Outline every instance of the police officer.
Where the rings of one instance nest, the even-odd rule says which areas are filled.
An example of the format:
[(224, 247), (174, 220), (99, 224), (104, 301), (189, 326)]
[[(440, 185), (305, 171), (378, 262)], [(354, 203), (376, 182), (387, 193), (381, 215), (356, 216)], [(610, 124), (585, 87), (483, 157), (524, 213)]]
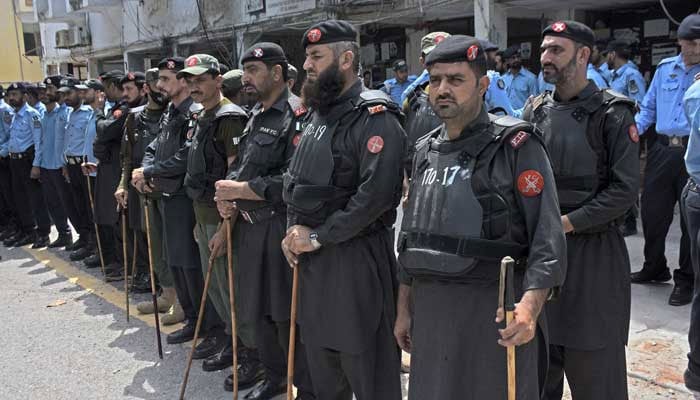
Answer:
[(42, 119), (46, 111), (46, 106), (40, 101), (39, 96), (39, 86), (34, 83), (25, 83), (26, 93), (26, 103), (39, 112), (40, 116)]
[(2, 206), (1, 214), (3, 227), (0, 233), (0, 241), (3, 241), (16, 234), (18, 229), (11, 186), (11, 178), (9, 166), (9, 159), (6, 147), (6, 143), (9, 138), (9, 131), (13, 116), (13, 108), (4, 101), (5, 93), (4, 89), (0, 84), (0, 199)]
[(626, 96), (639, 103), (641, 103), (646, 93), (646, 83), (636, 64), (630, 60), (631, 56), (630, 44), (621, 40), (613, 40), (608, 44), (607, 51), (607, 62), (611, 73), (610, 88), (615, 91)]
[[(58, 89), (61, 82), (53, 82), (47, 77), (48, 84), (42, 83), (43, 88), (38, 89), (39, 98), (46, 110), (42, 119), (43, 134), (40, 146), (42, 147), (41, 178), (43, 194), (52, 220), (58, 232), (57, 240), (49, 244), (49, 248), (62, 247), (72, 244), (72, 236), (71, 229), (68, 223), (68, 217), (71, 217), (71, 222), (75, 225), (77, 221), (77, 210), (68, 210), (70, 191), (62, 170), (64, 163), (63, 150), (68, 116), (72, 109), (63, 104), (58, 104)], [(78, 81), (72, 81), (73, 86)]]
[[(450, 36), (450, 34), (446, 32), (431, 32), (421, 38), (421, 54), (419, 58), (419, 64), (425, 68), (424, 61), (427, 54), (426, 51), (429, 53), (437, 44), (445, 38)], [(427, 85), (429, 76), (427, 69), (424, 68), (422, 72), (404, 91), (401, 96), (401, 100), (400, 104), (405, 107), (406, 101), (416, 89), (419, 86), (424, 87)]]
[[(534, 134), (531, 125), (510, 117), (498, 117), (488, 114), (482, 99), (488, 87), (487, 60), (479, 41), (471, 37), (456, 34), (444, 40), (427, 58), (430, 75), (430, 102), (444, 123), (419, 141), (413, 164), (413, 178), (398, 243), (401, 284), (398, 297), (398, 314), (394, 332), (399, 345), (412, 354), (409, 399), (497, 399), (506, 397), (506, 352), (503, 346), (517, 345), (517, 399), (538, 399), (538, 347), (543, 336), (536, 329), (538, 316), (551, 289), (559, 286), (564, 278), (563, 239), (552, 174), (543, 145)], [(505, 255), (519, 260), (514, 281), (520, 298), (515, 321), (500, 331), (492, 322), (498, 303), (499, 262)], [(465, 361), (488, 367), (463, 369)]]
[[(240, 319), (255, 327), (255, 340), (266, 377), (244, 399), (268, 399), (286, 391), (287, 360), (292, 283), (292, 273), (279, 246), (286, 232), (286, 212), (282, 197), (282, 177), (301, 134), (301, 123), (296, 120), (307, 112), (305, 107), (292, 101), (287, 84), (288, 62), (283, 50), (278, 44), (263, 42), (254, 44), (244, 52), (241, 61), (244, 71), (243, 82), (254, 87), (259, 95), (259, 102), (253, 109), (240, 145), (240, 152), (227, 179), (216, 183), (217, 204), (223, 217), (234, 217), (235, 223), (233, 230), (236, 280), (239, 286)], [(306, 364), (306, 356), (301, 343), (297, 338), (295, 358), (295, 385), (298, 389), (297, 399), (315, 399), (314, 393)], [(221, 248), (223, 247), (225, 232), (217, 234)], [(232, 200), (237, 204), (233, 213)]]
[[(696, 81), (687, 91), (684, 97), (684, 108), (688, 121), (690, 129), (688, 148), (685, 157), (685, 164), (690, 177), (682, 196), (682, 209), (691, 239), (690, 242), (692, 263), (695, 276), (694, 295), (691, 310), (690, 327), (688, 337), (690, 348), (688, 365), (684, 375), (686, 387), (692, 391), (696, 399), (700, 398), (700, 298), (697, 294), (700, 289), (700, 284), (697, 283), (700, 278), (699, 268), (700, 266), (698, 234), (700, 230), (700, 188), (696, 182), (700, 182), (700, 152), (698, 148), (700, 144), (700, 81)], [(692, 28), (700, 34), (700, 17)]]
[(392, 325), (395, 317), (396, 273), (392, 230), (401, 193), (405, 137), (394, 102), (382, 92), (365, 90), (359, 77), (359, 48), (356, 29), (347, 21), (329, 20), (311, 26), (304, 35), (302, 43), (306, 53), (305, 69), (307, 80), (302, 91), (305, 100), (312, 109), (284, 180), (284, 199), (288, 209), (288, 233), (282, 245), (290, 265), (299, 269), (299, 322), (316, 396), (323, 400), (352, 399), (353, 392), (358, 399), (380, 399), (393, 400), (401, 398), (399, 352), (392, 336)]
[(511, 46), (504, 51), (504, 58), (508, 66), (508, 70), (503, 76), (506, 88), (511, 104), (514, 109), (518, 109), (522, 108), (529, 97), (538, 94), (537, 76), (521, 65), (522, 61), (519, 48)]
[(288, 78), (286, 82), (286, 83), (291, 95), (292, 93), (295, 97), (299, 90), (295, 90), (296, 83), (298, 82), (298, 71), (296, 67), (291, 64), (288, 64)]
[(405, 60), (398, 60), (393, 63), (394, 78), (388, 79), (384, 81), (383, 86), (381, 90), (391, 97), (392, 100), (397, 104), (401, 105), (401, 96), (404, 91), (417, 77), (414, 75), (409, 76), (408, 70), (408, 66)]
[(604, 41), (598, 40), (593, 47), (587, 71), (587, 77), (589, 80), (593, 80), (599, 89), (607, 89), (610, 85), (608, 78), (609, 72), (607, 62), (607, 53), (603, 54), (606, 50), (607, 45)]
[[(93, 112), (89, 105), (83, 102), (80, 92), (89, 88), (84, 84), (77, 84), (77, 80), (70, 78), (66, 78), (61, 81), (65, 84), (59, 89), (59, 93), (63, 93), (64, 100), (71, 109), (65, 129), (65, 138), (63, 142), (62, 155), (64, 162), (63, 173), (68, 183), (69, 194), (66, 198), (66, 207), (73, 226), (79, 235), (79, 239), (72, 245), (66, 246), (66, 250), (71, 251), (70, 259), (75, 261), (82, 260), (93, 254), (95, 249), (94, 228), (88, 193), (87, 182), (81, 171), (84, 153), (86, 132), (88, 129)], [(90, 85), (94, 87), (103, 87), (99, 82), (93, 81)]]
[(559, 299), (547, 305), (547, 314), (550, 333), (550, 364), (545, 395), (547, 400), (561, 399), (565, 373), (574, 399), (627, 399), (625, 348), (628, 337), (630, 314), (630, 269), (628, 252), (619, 227), (625, 212), (635, 202), (639, 187), (638, 131), (633, 119), (634, 103), (628, 98), (607, 90), (601, 91), (586, 75), (594, 37), (593, 31), (585, 25), (574, 21), (556, 21), (543, 30), (541, 61), (546, 81), (557, 85), (554, 92), (541, 95), (528, 102), (523, 116), (541, 130), (552, 164), (561, 211), (561, 218), (567, 240), (568, 273)]
[(16, 82), (9, 86), (7, 92), (8, 103), (14, 110), (12, 121), (8, 132), (6, 132), (7, 139), (0, 142), (4, 142), (3, 154), (9, 154), (10, 161), (11, 185), (20, 229), (18, 233), (5, 241), (4, 245), (17, 247), (32, 244), (32, 248), (40, 248), (48, 245), (51, 222), (45, 202), (40, 182), (40, 167), (42, 160), (41, 138), (43, 133), (40, 113), (26, 103), (26, 87), (24, 83)]
[(498, 48), (496, 45), (486, 40), (480, 40), (480, 44), (486, 55), (488, 68), (487, 75), (490, 81), (489, 86), (484, 96), (484, 102), (488, 112), (503, 115), (509, 115), (518, 117), (522, 110), (513, 108), (507, 93), (505, 83), (500, 73), (495, 70), (495, 59)]
[[(641, 110), (635, 117), (638, 129), (641, 135), (655, 122), (658, 135), (653, 144), (649, 147), (644, 177), (644, 191), (641, 198), (642, 222), (645, 239), (644, 251), (645, 261), (641, 271), (632, 274), (632, 283), (644, 283), (669, 280), (670, 276), (664, 253), (666, 236), (673, 218), (673, 209), (688, 178), (683, 159), (690, 129), (682, 105), (682, 97), (693, 81), (695, 75), (700, 72), (700, 58), (697, 43), (700, 35), (695, 28), (699, 17), (693, 14), (685, 18), (678, 30), (678, 41), (682, 51), (679, 55), (662, 60), (658, 66), (648, 91), (640, 105)], [(693, 288), (693, 274), (689, 252), (689, 240), (685, 223), (681, 218), (681, 237), (679, 261), (680, 268), (674, 271), (675, 286), (668, 303), (675, 306), (687, 304), (691, 301)]]
[[(206, 54), (195, 54), (186, 59), (185, 68), (178, 72), (176, 77), (186, 79), (193, 100), (200, 104), (198, 114), (192, 116), (193, 122), (192, 130), (187, 134), (192, 140), (187, 159), (187, 168), (184, 183), (188, 196), (192, 199), (195, 217), (195, 239), (198, 243), (202, 271), (206, 273), (211, 256), (214, 262), (208, 296), (224, 324), (211, 328), (205, 340), (199, 345), (195, 355), (195, 359), (210, 357), (223, 350), (231, 340), (224, 332), (224, 327), (231, 327), (228, 291), (227, 266), (225, 257), (214, 257), (210, 251), (209, 243), (216, 233), (221, 220), (214, 200), (215, 182), (225, 177), (229, 166), (236, 156), (239, 138), (247, 118), (245, 111), (232, 103), (222, 95), (220, 89), (223, 78), (220, 73), (219, 63), (216, 58)], [(257, 380), (257, 376), (251, 381), (239, 380), (241, 388), (254, 384)], [(170, 334), (168, 341), (172, 342)], [(175, 336), (174, 340), (181, 340)]]

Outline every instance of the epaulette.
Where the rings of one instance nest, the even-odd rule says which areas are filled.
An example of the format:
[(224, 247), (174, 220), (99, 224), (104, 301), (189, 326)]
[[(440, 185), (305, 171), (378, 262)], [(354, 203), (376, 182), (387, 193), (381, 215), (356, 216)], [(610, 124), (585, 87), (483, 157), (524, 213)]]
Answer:
[(146, 108), (146, 104), (137, 107), (131, 108), (130, 107), (129, 112), (130, 114), (134, 114), (138, 113), (142, 111)]
[(228, 103), (221, 106), (217, 111), (215, 115), (215, 119), (222, 118), (228, 116), (236, 116), (247, 117), (247, 113), (239, 106), (232, 103)]
[(370, 115), (381, 113), (386, 111), (399, 112), (398, 105), (392, 101), (392, 99), (384, 92), (377, 90), (367, 90), (360, 93), (360, 100), (356, 106), (357, 109), (366, 108)]

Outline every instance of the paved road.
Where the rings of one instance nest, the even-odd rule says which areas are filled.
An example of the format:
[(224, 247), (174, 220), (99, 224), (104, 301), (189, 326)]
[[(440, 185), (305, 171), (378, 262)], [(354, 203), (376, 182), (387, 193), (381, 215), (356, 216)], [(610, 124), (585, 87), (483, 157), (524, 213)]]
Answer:
[[(0, 292), (0, 333), (4, 347), (0, 359), (0, 399), (48, 399), (52, 400), (75, 399), (177, 399), (189, 345), (165, 346), (164, 360), (159, 361), (156, 355), (152, 320), (146, 317), (137, 318), (133, 301), (147, 298), (143, 294), (132, 300), (132, 318), (128, 325), (125, 320), (121, 284), (102, 284), (97, 274), (98, 270), (86, 270), (66, 262), (66, 252), (33, 251), (25, 249), (4, 249), (0, 245), (2, 285)], [(669, 283), (652, 286), (634, 286), (631, 334), (629, 352), (630, 398), (637, 400), (666, 399), (690, 399), (682, 387), (682, 376), (687, 348), (685, 336), (688, 326), (689, 307), (670, 307), (665, 303), (672, 287)], [(205, 400), (232, 398), (222, 388), (223, 380), (230, 372), (203, 373), (199, 362), (195, 362), (188, 387), (189, 399)], [(640, 235), (627, 239), (635, 271), (641, 266), (642, 239)], [(672, 266), (676, 264), (679, 233), (676, 220), (669, 242), (668, 257)]]

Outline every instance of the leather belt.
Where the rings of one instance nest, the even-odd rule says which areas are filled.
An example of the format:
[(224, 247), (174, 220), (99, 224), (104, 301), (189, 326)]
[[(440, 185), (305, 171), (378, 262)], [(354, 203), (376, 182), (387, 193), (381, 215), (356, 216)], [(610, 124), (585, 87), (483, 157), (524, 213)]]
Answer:
[(669, 147), (683, 147), (683, 148), (687, 147), (688, 141), (689, 136), (682, 136), (670, 135), (658, 134), (657, 141), (662, 144)]
[(84, 161), (84, 157), (82, 156), (66, 156), (66, 160), (69, 165), (82, 165), (82, 164)]
[(239, 213), (243, 219), (247, 222), (251, 224), (255, 224), (270, 219), (275, 216), (285, 211), (284, 207), (279, 205), (271, 205), (252, 210), (239, 210)]
[(24, 151), (26, 152), (18, 153), (9, 153), (9, 158), (15, 160), (19, 160), (27, 158), (32, 158), (34, 154), (33, 155), (33, 151)]

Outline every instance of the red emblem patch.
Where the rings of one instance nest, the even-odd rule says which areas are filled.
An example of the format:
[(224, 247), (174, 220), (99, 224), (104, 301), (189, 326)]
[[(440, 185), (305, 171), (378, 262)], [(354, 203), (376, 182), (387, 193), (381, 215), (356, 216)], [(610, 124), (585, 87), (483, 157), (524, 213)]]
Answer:
[(192, 57), (188, 59), (187, 59), (186, 63), (188, 67), (192, 67), (196, 65), (198, 62), (197, 58), (196, 57)]
[(477, 58), (479, 51), (479, 49), (477, 45), (473, 45), (469, 47), (467, 51), (467, 58), (469, 61), (473, 61)]
[(260, 58), (262, 57), (264, 53), (262, 48), (257, 48), (253, 50), (253, 53), (256, 58)]
[(368, 149), (370, 153), (376, 154), (382, 151), (384, 145), (384, 141), (382, 137), (380, 136), (373, 136), (368, 140), (367, 145), (367, 149)]
[(370, 115), (386, 111), (386, 106), (382, 105), (375, 105), (377, 106), (368, 107), (368, 110)]
[(636, 124), (631, 124), (628, 129), (628, 133), (630, 138), (634, 143), (638, 143), (639, 141), (639, 136)]
[(118, 109), (113, 112), (113, 116), (118, 119), (119, 118), (123, 115), (123, 112), (119, 109)]
[(127, 75), (127, 78), (130, 80), (135, 80), (135, 76), (133, 72), (129, 72)]
[(520, 174), (517, 181), (518, 189), (523, 196), (528, 197), (534, 197), (540, 195), (544, 187), (544, 180), (542, 176), (538, 171), (534, 170), (526, 170)]
[(552, 24), (552, 30), (559, 33), (564, 31), (567, 27), (565, 23), (563, 22), (556, 22)]
[(443, 39), (444, 41), (445, 37), (444, 35), (436, 35), (434, 39), (434, 44), (439, 44)]
[(318, 42), (321, 38), (322, 37), (322, 33), (318, 28), (314, 28), (316, 29), (313, 29), (307, 33), (307, 38), (309, 42), (314, 43)]
[(512, 137), (510, 141), (511, 146), (515, 149), (519, 148), (530, 136), (530, 134), (524, 131), (520, 131)]
[(306, 113), (307, 111), (307, 109), (303, 106), (300, 107), (294, 110), (294, 113), (296, 117), (298, 117)]
[(175, 62), (171, 60), (167, 62), (167, 69), (171, 69), (169, 70), (175, 69)]
[(295, 147), (298, 146), (298, 145), (301, 140), (302, 135), (299, 133), (295, 135), (292, 140), (292, 143)]

